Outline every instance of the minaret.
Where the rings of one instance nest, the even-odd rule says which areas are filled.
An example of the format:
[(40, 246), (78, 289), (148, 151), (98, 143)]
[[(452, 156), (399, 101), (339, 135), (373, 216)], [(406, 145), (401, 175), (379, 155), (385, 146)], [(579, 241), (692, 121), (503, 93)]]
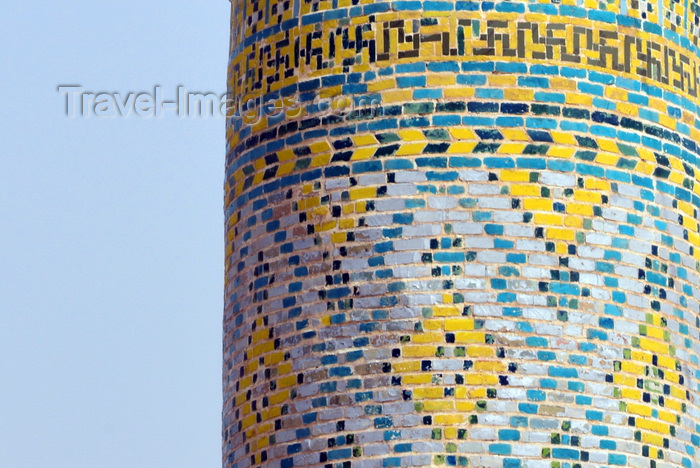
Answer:
[(700, 224), (700, 106), (700, 5), (697, 0), (387, 1), (351, 0), (233, 0), (225, 183), (226, 271), (223, 355), (223, 465), (228, 468), (262, 467), (367, 468), (452, 466), (520, 468), (631, 467), (700, 467)]

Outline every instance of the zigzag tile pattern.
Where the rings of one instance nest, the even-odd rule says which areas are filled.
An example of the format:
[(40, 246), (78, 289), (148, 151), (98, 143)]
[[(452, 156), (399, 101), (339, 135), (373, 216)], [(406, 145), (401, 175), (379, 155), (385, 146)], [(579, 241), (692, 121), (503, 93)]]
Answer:
[(225, 268), (223, 466), (366, 468), (437, 466), (568, 468), (610, 466), (700, 468), (700, 147), (698, 7), (694, 1), (506, 2), (289, 0), (234, 1), (229, 88), (239, 109), (228, 120), (225, 197), (227, 239)]

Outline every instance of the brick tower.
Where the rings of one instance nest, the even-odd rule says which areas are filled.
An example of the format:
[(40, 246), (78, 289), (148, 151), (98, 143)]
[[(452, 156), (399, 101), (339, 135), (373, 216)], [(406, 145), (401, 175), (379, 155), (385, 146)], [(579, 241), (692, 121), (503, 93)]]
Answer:
[(232, 99), (227, 129), (225, 204), (227, 242), (223, 361), (223, 463), (226, 468), (279, 467), (377, 468), (442, 466), (556, 468), (616, 466), (700, 468), (700, 228), (700, 111), (700, 5), (697, 0), (383, 1), (355, 0), (233, 0), (228, 84)]

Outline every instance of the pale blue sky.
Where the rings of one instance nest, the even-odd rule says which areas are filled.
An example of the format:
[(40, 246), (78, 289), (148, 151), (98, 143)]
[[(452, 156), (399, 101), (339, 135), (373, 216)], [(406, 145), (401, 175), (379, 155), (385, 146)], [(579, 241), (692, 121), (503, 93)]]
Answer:
[(223, 118), (177, 118), (173, 112), (155, 118), (66, 119), (59, 84), (79, 84), (90, 91), (150, 91), (157, 84), (173, 97), (179, 83), (194, 91), (225, 93), (230, 3), (225, 0), (196, 1), (166, 0), (137, 1), (27, 0), (0, 3), (0, 341), (0, 468), (136, 468), (181, 467), (202, 468), (220, 466), (220, 364), (223, 281), (223, 236), (222, 187), (225, 144)]

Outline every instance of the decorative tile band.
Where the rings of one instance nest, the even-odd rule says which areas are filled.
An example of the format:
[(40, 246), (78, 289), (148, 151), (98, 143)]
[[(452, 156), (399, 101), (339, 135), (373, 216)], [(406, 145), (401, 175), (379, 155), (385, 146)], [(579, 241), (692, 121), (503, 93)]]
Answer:
[[(226, 467), (351, 467), (460, 466), (483, 467), (700, 467), (700, 185), (697, 180), (700, 126), (696, 88), (695, 3), (641, 2), (387, 2), (271, 0), (234, 2), (230, 88), (239, 96), (259, 89), (260, 107), (265, 96), (294, 97), (292, 112), (229, 120), (225, 207), (227, 232), (223, 388), (223, 460)], [(319, 97), (357, 104), (347, 113), (324, 111)], [(578, 61), (564, 58), (578, 44)]]
[[(630, 17), (571, 7), (566, 15), (529, 5), (531, 13), (526, 13), (526, 3), (498, 3), (494, 11), (461, 11), (448, 14), (438, 11), (426, 17), (424, 12), (390, 11), (393, 3), (384, 1), (354, 11), (331, 10), (281, 22), (249, 36), (235, 48), (229, 71), (231, 89), (236, 95), (256, 94), (261, 95), (285, 89), (291, 78), (321, 76), (365, 69), (369, 66), (429, 59), (433, 61), (467, 57), (488, 59), (494, 57), (552, 64), (578, 64), (621, 73), (632, 78), (647, 78), (693, 97), (697, 96), (699, 62), (696, 45), (654, 23)], [(478, 9), (479, 3), (470, 3), (469, 10)]]

